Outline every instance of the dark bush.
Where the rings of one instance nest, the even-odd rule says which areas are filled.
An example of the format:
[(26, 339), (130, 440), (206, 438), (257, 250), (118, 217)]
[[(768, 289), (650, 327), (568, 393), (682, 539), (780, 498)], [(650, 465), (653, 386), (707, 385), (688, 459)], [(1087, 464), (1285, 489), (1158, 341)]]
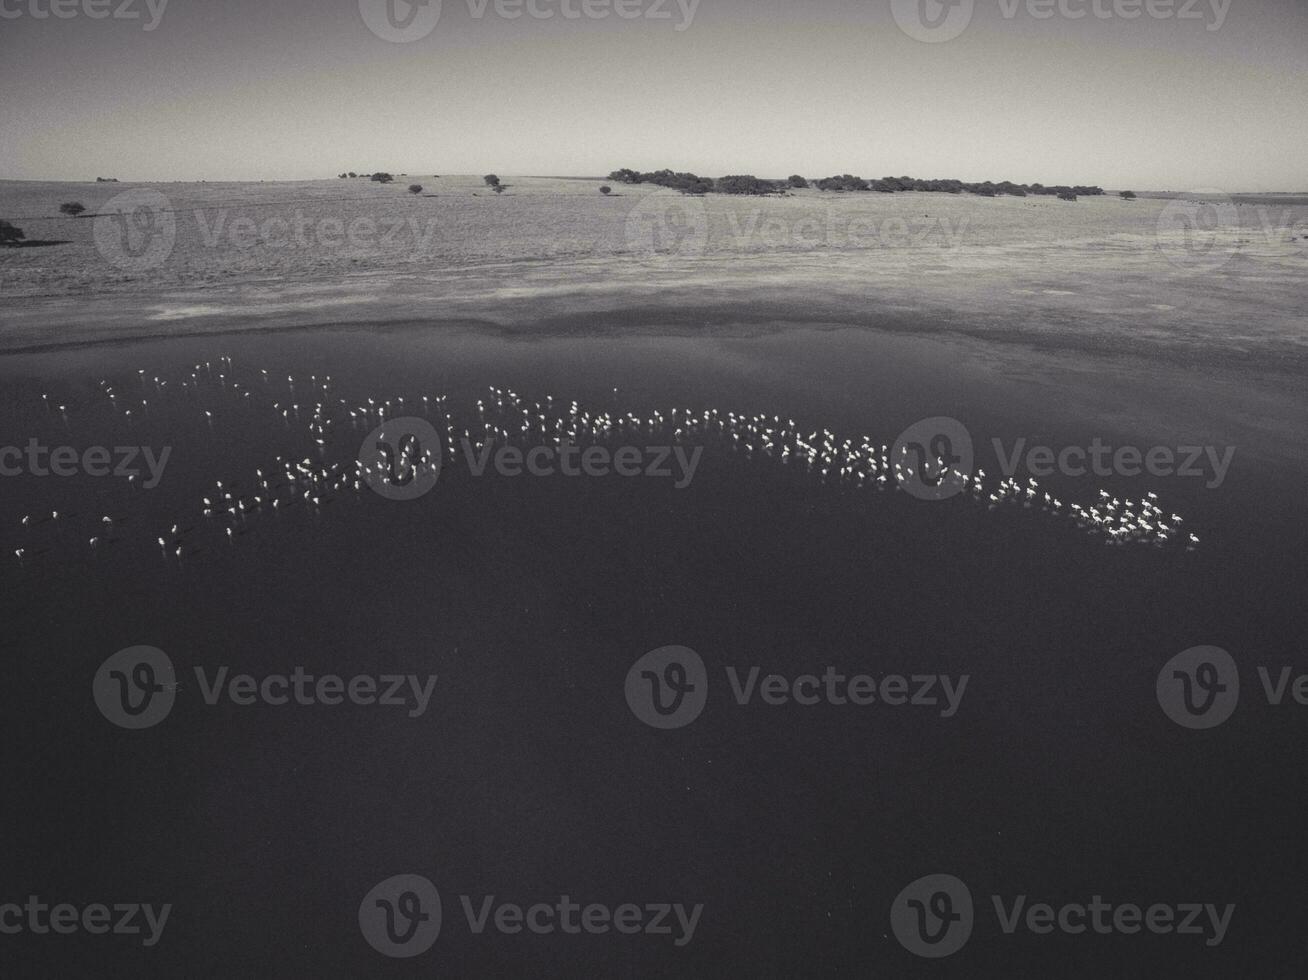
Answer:
[(687, 173), (676, 173), (667, 169), (649, 173), (640, 173), (628, 167), (613, 172), (608, 176), (611, 181), (633, 184), (649, 183), (694, 194), (703, 194), (713, 191), (736, 194), (761, 194), (782, 191), (788, 187), (799, 188), (814, 186), (825, 191), (876, 191), (887, 193), (902, 191), (957, 193), (968, 192), (987, 197), (1067, 194), (1091, 196), (1103, 195), (1103, 189), (1096, 186), (1047, 186), (1037, 183), (1027, 185), (1006, 181), (965, 182), (954, 178), (925, 180), (906, 176), (888, 176), (871, 182), (855, 175), (843, 174), (811, 182), (796, 174), (784, 182), (765, 181), (751, 176), (730, 176), (714, 180)]
[(817, 186), (820, 190), (829, 191), (867, 191), (872, 188), (868, 181), (854, 175), (846, 174), (823, 179), (818, 181)]
[(1136, 200), (1137, 196), (1133, 191), (1128, 190), (1120, 192), (1120, 197), (1124, 200)]
[(423, 186), (419, 184), (411, 184), (408, 188), (409, 193), (416, 195), (421, 194), (423, 190)]
[(492, 173), (483, 178), (486, 185), (492, 187), (492, 188), (500, 186), (500, 178)]
[(720, 178), (715, 183), (714, 189), (721, 193), (736, 195), (762, 195), (775, 193), (781, 189), (777, 184), (751, 175), (733, 175)]
[(68, 202), (60, 205), (59, 209), (62, 214), (75, 217), (80, 214), (86, 211), (86, 207), (79, 202)]
[(391, 174), (383, 172), (379, 172), (371, 175), (370, 179), (375, 182), (384, 184), (388, 184), (392, 182), (394, 178)]
[(1070, 191), (1061, 191), (1057, 194), (1058, 200), (1071, 201), (1077, 201), (1078, 195)]
[(606, 196), (610, 195), (612, 192), (612, 188), (606, 185), (600, 187), (600, 193)]
[(25, 238), (24, 232), (6, 220), (0, 219), (0, 243), (6, 244), (20, 241)]
[(715, 190), (715, 182), (709, 178), (703, 178), (691, 173), (675, 173), (669, 169), (646, 173), (640, 173), (627, 168), (610, 173), (609, 179), (619, 182), (633, 184), (649, 183), (690, 194), (704, 194)]

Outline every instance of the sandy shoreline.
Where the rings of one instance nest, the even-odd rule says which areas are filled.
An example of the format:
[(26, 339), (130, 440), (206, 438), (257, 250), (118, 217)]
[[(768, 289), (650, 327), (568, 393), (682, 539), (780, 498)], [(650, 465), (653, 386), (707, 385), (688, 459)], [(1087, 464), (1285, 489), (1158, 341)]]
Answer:
[(434, 329), (465, 322), (508, 333), (591, 334), (652, 330), (707, 334), (762, 329), (779, 322), (832, 323), (894, 332), (953, 334), (1047, 350), (1148, 358), (1209, 368), (1301, 377), (1308, 367), (1308, 315), (1303, 314), (1303, 283), (1289, 268), (1264, 270), (1262, 290), (1241, 289), (1239, 276), (1160, 282), (1140, 270), (1138, 284), (1120, 268), (1056, 269), (960, 268), (913, 275), (876, 268), (863, 256), (758, 257), (726, 264), (671, 260), (618, 269), (613, 263), (533, 263), (417, 275), (360, 275), (313, 282), (256, 282), (189, 290), (151, 290), (8, 300), (0, 317), (0, 354), (191, 336), (217, 336), (346, 326), (383, 328), (420, 323)]

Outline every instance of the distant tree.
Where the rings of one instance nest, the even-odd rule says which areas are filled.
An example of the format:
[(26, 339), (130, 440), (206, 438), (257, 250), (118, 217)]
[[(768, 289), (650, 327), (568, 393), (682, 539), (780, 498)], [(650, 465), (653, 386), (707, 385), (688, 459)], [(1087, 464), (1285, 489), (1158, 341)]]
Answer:
[(75, 217), (80, 214), (86, 211), (86, 207), (79, 202), (68, 202), (60, 205), (59, 209), (62, 214)]
[(1127, 190), (1120, 192), (1120, 197), (1124, 200), (1136, 200), (1137, 196), (1135, 192)]
[(349, 175), (346, 173), (342, 173), (338, 175), (339, 180), (340, 179), (346, 179)]
[(599, 188), (601, 194), (607, 196), (612, 193), (612, 187), (605, 185)]
[(500, 178), (493, 174), (488, 174), (483, 178), (486, 185), (493, 188), (500, 186)]
[(1078, 195), (1069, 190), (1058, 191), (1057, 196), (1059, 200), (1070, 201), (1077, 201)]
[(18, 242), (25, 238), (24, 232), (9, 222), (5, 220), (0, 219), (0, 244), (9, 244)]
[(789, 187), (796, 189), (803, 189), (808, 188), (809, 182), (803, 177), (799, 175), (791, 175), (788, 179)]
[(776, 192), (779, 188), (773, 182), (760, 179), (752, 175), (734, 175), (720, 178), (716, 181), (714, 189), (721, 193), (739, 195), (763, 195)]
[(847, 174), (818, 180), (817, 187), (821, 190), (842, 191), (867, 191), (871, 189), (870, 182), (854, 175)]
[(614, 171), (610, 174), (608, 179), (621, 183), (637, 184), (641, 182), (640, 175), (637, 171), (627, 168)]
[(371, 179), (372, 181), (384, 184), (388, 184), (392, 182), (394, 178), (390, 173), (382, 172), (371, 174)]
[(408, 188), (409, 193), (416, 195), (421, 194), (423, 190), (423, 186), (418, 184), (411, 184)]
[(349, 178), (357, 178), (359, 175), (355, 172), (349, 172), (348, 175)]

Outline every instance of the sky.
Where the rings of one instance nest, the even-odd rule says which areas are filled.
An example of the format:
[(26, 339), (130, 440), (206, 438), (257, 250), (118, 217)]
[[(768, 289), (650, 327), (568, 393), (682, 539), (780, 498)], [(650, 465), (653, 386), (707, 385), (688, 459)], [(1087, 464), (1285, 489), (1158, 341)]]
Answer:
[(143, 181), (323, 178), (344, 172), (603, 176), (620, 167), (766, 176), (854, 174), (1099, 185), (1112, 190), (1308, 191), (1308, 0), (947, 0), (720, 0), (433, 0), (415, 8), (401, 0), (0, 0), (0, 179), (82, 180), (104, 175)]

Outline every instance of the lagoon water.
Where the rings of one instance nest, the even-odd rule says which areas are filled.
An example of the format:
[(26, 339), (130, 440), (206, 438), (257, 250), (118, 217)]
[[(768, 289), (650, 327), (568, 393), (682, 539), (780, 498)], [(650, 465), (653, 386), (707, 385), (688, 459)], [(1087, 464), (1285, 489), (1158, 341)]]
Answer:
[[(357, 903), (377, 881), (402, 872), (430, 876), (445, 898), (441, 940), (395, 974), (480, 976), (969, 975), (999, 961), (1014, 975), (1286, 975), (1302, 944), (1283, 930), (1286, 908), (1304, 897), (1296, 854), (1304, 796), (1303, 710), (1262, 699), (1254, 669), (1305, 663), (1303, 394), (1271, 365), (1206, 374), (1164, 358), (1096, 358), (974, 337), (814, 322), (739, 322), (693, 331), (613, 312), (583, 330), (415, 322), (121, 342), (12, 354), (0, 362), (4, 445), (172, 447), (164, 478), (152, 491), (116, 478), (6, 476), (1, 522), (7, 729), (40, 750), (6, 760), (7, 807), (41, 815), (6, 852), (6, 880), (79, 903), (133, 898), (176, 906), (157, 949), (76, 936), (60, 947), (61, 975), (266, 975), (280, 963), (303, 973), (375, 975), (378, 955), (358, 937)], [(650, 479), (478, 476), (448, 459), (435, 490), (407, 503), (350, 489), (222, 520), (201, 512), (217, 481), (247, 500), (279, 458), (350, 467), (373, 424), (340, 414), (319, 447), (308, 425), (314, 402), (405, 399), (406, 409), (442, 395), (455, 418), (471, 421), (489, 386), (618, 414), (691, 409), (793, 418), (801, 429), (888, 443), (922, 417), (946, 415), (965, 423), (992, 490), (1003, 477), (993, 444), (1236, 447), (1220, 487), (1208, 477), (1052, 477), (1042, 486), (1067, 502), (1154, 494), (1201, 542), (1116, 545), (1042, 509), (963, 495), (943, 502), (853, 485), (709, 438), (690, 486)], [(1230, 934), (1213, 950), (1198, 937), (1008, 937), (998, 929), (990, 894), (1051, 901), (1236, 903)], [(457, 896), (529, 905), (565, 894), (582, 903), (704, 903), (689, 945), (613, 936), (486, 937), (467, 928)], [(193, 668), (234, 673), (437, 674), (431, 704), (419, 719), (392, 707), (207, 704)], [(738, 705), (725, 669), (783, 674), (970, 675), (956, 715), (910, 705)], [(941, 964), (904, 957), (884, 913), (905, 883), (935, 871), (970, 883), (979, 913), (967, 954)], [(1180, 651), (1203, 643), (1230, 650), (1246, 684), (1236, 716), (1212, 732), (1172, 724), (1154, 698), (1158, 669)], [(180, 683), (170, 717), (144, 732), (118, 730), (96, 711), (90, 680), (107, 656), (142, 643), (168, 653)], [(708, 705), (693, 725), (665, 732), (641, 724), (622, 696), (627, 671), (644, 653), (672, 643), (695, 649), (708, 666)], [(17, 968), (52, 963), (50, 946), (24, 941)]]

